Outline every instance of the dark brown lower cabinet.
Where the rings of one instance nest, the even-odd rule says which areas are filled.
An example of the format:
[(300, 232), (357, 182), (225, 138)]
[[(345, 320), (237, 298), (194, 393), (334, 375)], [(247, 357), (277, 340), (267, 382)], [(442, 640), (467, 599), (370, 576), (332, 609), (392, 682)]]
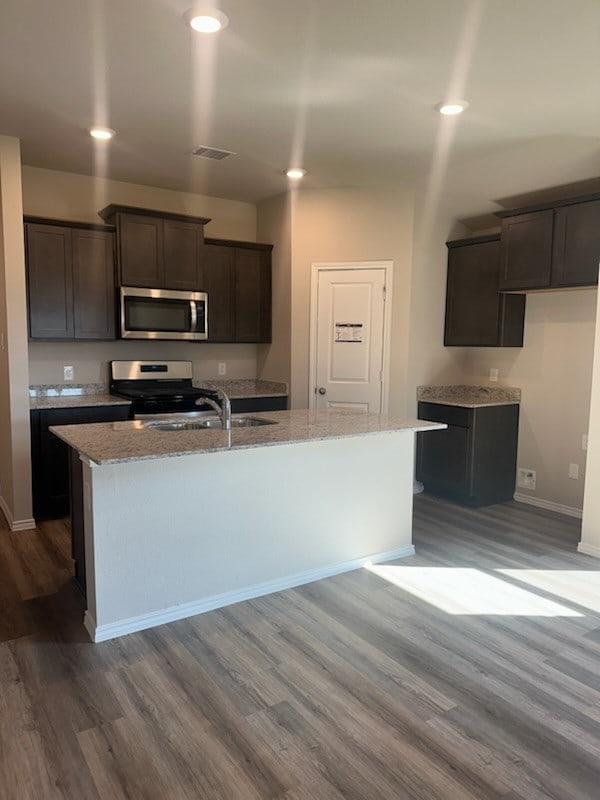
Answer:
[(421, 401), (418, 405), (418, 419), (447, 423), (446, 430), (428, 431), (417, 434), (417, 479), (423, 483), (427, 492), (471, 506), (484, 506), (513, 499), (515, 489), (519, 409), (517, 404), (471, 408), (452, 406)]
[(101, 406), (37, 410), (30, 411), (31, 425), (32, 470), (33, 515), (36, 520), (59, 518), (69, 514), (69, 448), (65, 443), (49, 431), (50, 426), (125, 420), (131, 417), (130, 405), (109, 405)]
[(271, 397), (239, 398), (231, 400), (232, 413), (266, 412), (280, 410), (287, 410), (288, 400), (287, 396), (275, 396)]
[(77, 451), (72, 448), (68, 447), (68, 457), (70, 500), (72, 555), (74, 563), (74, 581), (82, 593), (86, 598), (86, 571), (84, 523), (83, 471), (81, 460)]

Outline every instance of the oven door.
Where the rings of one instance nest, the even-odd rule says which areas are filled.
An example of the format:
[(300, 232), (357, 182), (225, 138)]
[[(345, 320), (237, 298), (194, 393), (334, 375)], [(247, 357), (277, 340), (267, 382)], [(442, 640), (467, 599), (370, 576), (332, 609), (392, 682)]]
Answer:
[(178, 340), (206, 340), (208, 336), (208, 314), (206, 293), (131, 287), (120, 287), (120, 307), (121, 337), (133, 339)]

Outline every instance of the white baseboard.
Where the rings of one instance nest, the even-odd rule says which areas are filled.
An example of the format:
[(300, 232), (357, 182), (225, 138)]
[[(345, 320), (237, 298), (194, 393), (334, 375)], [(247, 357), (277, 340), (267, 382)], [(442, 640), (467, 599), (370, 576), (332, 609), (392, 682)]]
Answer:
[(581, 519), (582, 517), (582, 510), (577, 508), (534, 497), (516, 492), (514, 495), (514, 501), (527, 504), (565, 515)]
[(14, 532), (30, 530), (35, 528), (35, 520), (33, 519), (14, 520), (11, 512), (4, 498), (0, 494), (0, 507), (7, 521), (10, 530)]
[(85, 612), (84, 625), (92, 640), (97, 643), (121, 636), (192, 616), (243, 601), (312, 582), (363, 567), (366, 562), (379, 563), (413, 555), (415, 551), (413, 544), (398, 549), (328, 566), (320, 569), (310, 570), (280, 579), (250, 586), (238, 591), (228, 592), (185, 604), (103, 625), (98, 625), (88, 611)]
[(600, 558), (600, 547), (598, 546), (588, 544), (580, 541), (577, 547), (577, 552), (588, 555), (596, 558)]

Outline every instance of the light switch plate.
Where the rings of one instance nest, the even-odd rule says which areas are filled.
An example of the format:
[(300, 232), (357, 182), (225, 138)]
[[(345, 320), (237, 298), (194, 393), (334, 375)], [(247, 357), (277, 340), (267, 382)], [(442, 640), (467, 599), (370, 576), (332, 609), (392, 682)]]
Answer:
[(575, 463), (570, 463), (569, 466), (568, 474), (569, 478), (574, 479), (578, 479), (579, 477), (579, 465)]

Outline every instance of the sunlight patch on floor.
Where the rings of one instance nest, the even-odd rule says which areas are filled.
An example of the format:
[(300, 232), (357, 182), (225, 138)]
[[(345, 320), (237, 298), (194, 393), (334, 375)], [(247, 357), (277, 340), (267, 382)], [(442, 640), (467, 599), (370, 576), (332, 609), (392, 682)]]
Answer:
[(449, 614), (458, 615), (491, 615), (553, 617), (582, 617), (581, 613), (540, 596), (533, 592), (517, 587), (506, 581), (472, 568), (416, 567), (366, 563), (364, 567), (374, 574)]
[(598, 613), (600, 613), (600, 571), (590, 570), (544, 570), (522, 569), (498, 569), (496, 571), (533, 587), (540, 589)]

